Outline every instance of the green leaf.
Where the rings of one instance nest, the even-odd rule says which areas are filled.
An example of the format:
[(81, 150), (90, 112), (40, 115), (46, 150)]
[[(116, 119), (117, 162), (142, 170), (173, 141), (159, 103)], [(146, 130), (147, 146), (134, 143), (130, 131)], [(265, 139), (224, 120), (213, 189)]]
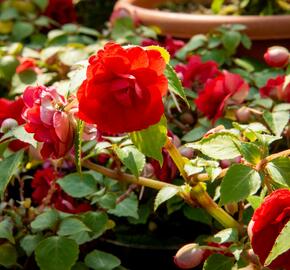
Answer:
[(21, 248), (24, 250), (27, 256), (31, 256), (34, 251), (36, 247), (43, 239), (44, 238), (40, 235), (27, 235), (21, 239), (20, 244)]
[(250, 204), (255, 211), (259, 206), (260, 206), (263, 201), (263, 199), (261, 197), (253, 195), (250, 196), (249, 197), (248, 195), (247, 200)]
[(97, 183), (93, 176), (91, 174), (87, 173), (81, 173), (83, 174), (77, 173), (73, 173), (65, 176), (64, 178), (57, 180), (57, 182), (66, 193), (75, 198), (81, 198), (91, 194), (97, 191)]
[(77, 262), (72, 268), (71, 270), (89, 270), (89, 268), (82, 262)]
[(112, 209), (116, 207), (117, 194), (116, 196), (116, 194), (111, 192), (107, 192), (106, 194), (97, 200), (97, 201), (102, 208), (108, 209)]
[(189, 104), (185, 94), (184, 89), (181, 83), (181, 82), (177, 76), (177, 75), (173, 68), (168, 64), (166, 65), (165, 76), (167, 77), (168, 81), (168, 89), (172, 92), (178, 96), (189, 106)]
[(131, 173), (137, 177), (139, 177), (145, 165), (145, 157), (136, 147), (132, 146), (128, 146), (121, 148), (117, 147), (119, 146), (114, 145), (113, 148), (117, 155), (121, 161), (131, 172)]
[(7, 219), (6, 219), (1, 222), (0, 223), (0, 238), (2, 239), (6, 239), (12, 243), (13, 244), (15, 244), (15, 241), (13, 235), (13, 226), (11, 222)]
[(44, 11), (46, 8), (48, 4), (49, 0), (33, 0), (33, 2), (42, 10), (40, 11)]
[(9, 55), (4, 55), (6, 56), (1, 56), (0, 61), (0, 77), (1, 81), (2, 79), (8, 82), (10, 82), (10, 81), (12, 77), (15, 73), (16, 69), (19, 64), (19, 62), (16, 58), (16, 57)]
[(35, 134), (29, 133), (24, 129), (24, 126), (20, 126), (12, 130), (12, 133), (15, 137), (16, 138), (21, 141), (27, 143), (31, 145), (35, 148), (37, 147), (37, 141), (33, 138)]
[(17, 18), (19, 15), (16, 9), (14, 8), (9, 7), (9, 8), (2, 9), (1, 12), (0, 17), (0, 21), (5, 21)]
[(222, 181), (220, 192), (221, 192), (221, 203), (224, 204), (232, 202), (237, 202), (247, 198), (248, 196), (253, 194), (257, 192), (260, 187), (261, 183), (261, 179), (259, 173), (251, 168), (242, 164), (235, 164), (230, 167)]
[(238, 141), (237, 137), (229, 133), (221, 132), (219, 133), (213, 134), (203, 139), (198, 143), (194, 144), (186, 144), (187, 147), (191, 147), (199, 150), (204, 154), (212, 158), (221, 160), (226, 159), (232, 159), (236, 157), (240, 156), (240, 153), (236, 145), (237, 145), (239, 141)]
[(78, 172), (81, 172), (81, 156), (82, 138), (84, 126), (84, 122), (78, 119), (77, 122), (77, 128), (75, 134), (74, 142), (75, 154), (75, 162), (77, 169)]
[(160, 204), (161, 204), (168, 200), (174, 196), (179, 192), (179, 189), (175, 187), (167, 186), (169, 187), (165, 187), (160, 190), (157, 195), (154, 202), (154, 211), (156, 211)]
[(277, 238), (265, 262), (265, 266), (267, 266), (280, 255), (290, 250), (290, 220), (289, 220), (280, 233)]
[(27, 86), (30, 85), (35, 85), (37, 81), (37, 74), (32, 70), (27, 70), (17, 74), (15, 74), (12, 79), (12, 88), (10, 94), (22, 94)]
[(198, 140), (202, 138), (203, 136), (208, 130), (207, 128), (203, 126), (199, 126), (199, 127), (194, 128), (183, 136), (182, 139), (183, 141), (188, 142), (193, 142)]
[(5, 268), (9, 268), (14, 265), (16, 264), (17, 258), (17, 252), (15, 247), (9, 243), (5, 243), (1, 245), (0, 246), (0, 265), (4, 266)]
[(42, 231), (48, 229), (52, 229), (57, 223), (59, 219), (59, 215), (57, 211), (52, 209), (50, 209), (45, 212), (37, 216), (33, 222), (31, 224), (31, 228), (35, 231)]
[(108, 211), (108, 213), (112, 214), (119, 217), (129, 217), (138, 218), (138, 200), (136, 195), (134, 194), (132, 194), (124, 200), (117, 204), (115, 208)]
[(207, 39), (205, 35), (199, 34), (198, 35), (194, 35), (188, 42), (185, 46), (184, 46), (177, 52), (175, 56), (178, 58), (183, 59), (185, 59), (188, 53), (197, 49), (203, 46), (207, 41)]
[(246, 160), (250, 163), (255, 165), (259, 163), (260, 162), (262, 157), (261, 156), (261, 151), (257, 145), (253, 143), (241, 143), (239, 147), (242, 155), (245, 159)]
[(80, 220), (76, 218), (70, 218), (70, 217), (62, 220), (62, 221), (60, 224), (57, 234), (61, 236), (67, 236), (75, 234), (86, 231), (90, 231), (90, 229)]
[(144, 154), (149, 157), (151, 157), (159, 161), (160, 165), (161, 164), (163, 163), (162, 148), (164, 145), (166, 141), (167, 137), (167, 121), (165, 117), (166, 116), (162, 116), (160, 122), (154, 125), (150, 126), (146, 129), (139, 131), (137, 131), (130, 133), (130, 137), (135, 146)]
[(238, 236), (238, 232), (236, 228), (227, 228), (215, 234), (210, 240), (212, 241), (220, 244), (230, 242), (237, 242), (239, 240)]
[(30, 36), (34, 31), (34, 27), (33, 24), (26, 22), (20, 21), (18, 21), (14, 23), (12, 31), (12, 35), (16, 41), (20, 41), (25, 38)]
[(184, 207), (183, 208), (183, 213), (188, 219), (202, 223), (206, 224), (210, 226), (212, 225), (212, 219), (211, 217), (204, 209), (200, 208), (193, 208), (187, 205)]
[(102, 251), (96, 250), (95, 250), (91, 252), (85, 257), (85, 264), (89, 267), (96, 270), (111, 270), (117, 267), (121, 264), (121, 262), (118, 258), (113, 255)]
[(234, 262), (233, 258), (228, 257), (220, 254), (212, 254), (205, 262), (203, 268), (203, 270), (232, 270), (233, 264), (234, 266)]
[(35, 250), (35, 258), (37, 263), (41, 270), (55, 270), (57, 266), (57, 268), (63, 270), (70, 270), (77, 260), (79, 252), (78, 244), (73, 240), (62, 237), (56, 236), (52, 236), (47, 238), (39, 243)]
[(0, 162), (0, 194), (1, 198), (3, 198), (5, 190), (6, 190), (7, 186), (12, 178), (12, 177), (16, 172), (19, 165), (22, 160), (23, 156), (23, 151), (19, 151), (14, 154), (11, 155)]
[(61, 52), (58, 54), (59, 58), (60, 61), (64, 64), (68, 66), (73, 66), (74, 64), (79, 62), (88, 58), (88, 56), (87, 52), (82, 49), (71, 48), (67, 48), (66, 50)]
[(251, 40), (247, 35), (243, 34), (241, 36), (241, 42), (243, 46), (247, 49), (250, 49), (252, 46), (252, 42)]
[(213, 13), (218, 14), (220, 11), (224, 2), (224, 0), (213, 0), (211, 4), (211, 9)]
[(290, 187), (290, 158), (286, 157), (280, 157), (278, 158), (273, 160), (266, 165), (266, 169), (269, 174), (274, 181), (284, 186), (286, 186)]
[(224, 46), (227, 50), (231, 52), (235, 52), (241, 40), (241, 34), (238, 32), (232, 31), (230, 30), (225, 32), (222, 37), (222, 42)]
[(82, 220), (86, 226), (90, 229), (92, 234), (94, 234), (94, 237), (101, 235), (106, 229), (106, 225), (108, 221), (108, 217), (106, 213), (102, 212), (88, 212), (82, 215)]
[(277, 136), (280, 136), (283, 131), (285, 127), (288, 123), (289, 119), (289, 112), (287, 111), (280, 111), (274, 112), (272, 113), (268, 111), (264, 111), (263, 116), (264, 119), (267, 124), (270, 128), (273, 133)]

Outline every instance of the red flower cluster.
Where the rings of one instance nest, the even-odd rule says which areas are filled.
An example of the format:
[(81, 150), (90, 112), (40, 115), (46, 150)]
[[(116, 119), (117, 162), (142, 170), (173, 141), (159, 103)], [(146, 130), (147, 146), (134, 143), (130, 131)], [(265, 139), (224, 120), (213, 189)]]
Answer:
[(273, 79), (269, 79), (264, 87), (260, 88), (260, 93), (261, 97), (269, 97), (275, 100), (290, 102), (290, 83), (283, 89), (285, 78), (285, 76), (280, 75)]
[[(290, 219), (290, 189), (279, 189), (267, 196), (262, 204), (255, 212), (249, 225), (248, 230), (251, 241), (252, 247), (255, 253), (259, 257), (261, 264), (264, 264), (279, 234), (286, 224)], [(275, 259), (268, 267), (271, 269), (281, 269), (290, 270), (290, 249), (288, 251), (282, 254)]]
[(47, 7), (44, 13), (45, 16), (49, 17), (54, 20), (61, 24), (71, 23), (72, 22), (76, 22), (77, 16), (77, 14), (74, 8), (73, 1), (71, 0), (49, 0), (48, 6)]
[(29, 86), (24, 90), (23, 98), (25, 105), (25, 109), (23, 113), (23, 117), (26, 121), (25, 128), (27, 132), (34, 133), (34, 139), (39, 142), (44, 142), (41, 150), (41, 154), (44, 159), (50, 157), (57, 159), (64, 156), (72, 147), (73, 143), (74, 130), (74, 126), (71, 120), (71, 115), (64, 110), (66, 103), (66, 101), (64, 97), (58, 94), (55, 88), (47, 88), (43, 86)]
[(73, 214), (84, 212), (91, 210), (91, 206), (87, 203), (79, 203), (73, 198), (62, 191), (59, 185), (55, 183), (55, 180), (62, 176), (51, 168), (47, 168), (45, 169), (41, 169), (36, 172), (32, 181), (31, 185), (34, 190), (32, 194), (32, 198), (35, 203), (41, 204), (43, 200), (48, 194), (51, 188), (53, 189), (50, 200), (50, 204), (55, 208), (60, 211), (70, 213), (75, 213)]
[[(14, 101), (9, 100), (1, 97), (0, 102), (0, 126), (2, 130), (8, 129), (8, 130), (12, 127), (23, 124), (25, 122), (22, 118), (21, 115), (24, 108), (23, 98), (19, 98)], [(16, 141), (12, 141), (9, 145), (9, 148), (14, 151), (16, 151), (20, 149), (28, 146), (29, 145), (18, 140), (14, 140)]]
[(37, 67), (36, 60), (31, 58), (21, 58), (20, 60), (20, 64), (18, 65), (16, 69), (16, 73), (21, 73), (27, 70), (32, 70), (36, 72), (36, 73), (40, 71), (41, 70)]
[(231, 104), (239, 104), (243, 102), (247, 95), (249, 90), (249, 85), (244, 81), (240, 75), (231, 73), (227, 71), (223, 71), (223, 72), (215, 78), (207, 80), (204, 88), (199, 94), (195, 102), (198, 109), (202, 112), (210, 119), (214, 121), (218, 119), (222, 114), (225, 106)]
[(219, 74), (218, 65), (215, 61), (210, 61), (202, 62), (201, 57), (197, 55), (193, 55), (188, 59), (188, 63), (186, 64), (178, 64), (175, 66), (175, 70), (178, 74), (181, 79), (183, 86), (188, 88), (192, 88), (192, 86), (195, 90), (199, 90), (202, 89), (207, 80), (213, 78)]
[(166, 64), (159, 51), (153, 50), (146, 50), (140, 47), (131, 47), (123, 48), (118, 44), (112, 43), (108, 43), (103, 50), (98, 51), (97, 55), (90, 56), (87, 72), (87, 78), (82, 84), (78, 91), (79, 109), (79, 118), (89, 123), (93, 123), (97, 125), (98, 130), (116, 134), (144, 129), (151, 125), (156, 124), (160, 119), (164, 111), (162, 100), (162, 96), (166, 95), (167, 91), (167, 80), (163, 73)]

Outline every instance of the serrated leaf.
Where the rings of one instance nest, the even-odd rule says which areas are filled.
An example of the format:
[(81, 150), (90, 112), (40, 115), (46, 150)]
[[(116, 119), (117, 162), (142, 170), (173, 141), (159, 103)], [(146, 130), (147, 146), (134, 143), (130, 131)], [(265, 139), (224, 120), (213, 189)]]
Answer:
[(137, 177), (139, 177), (145, 165), (145, 157), (136, 147), (132, 146), (128, 146), (121, 148), (114, 146), (113, 148), (117, 155), (121, 161), (131, 172), (131, 173)]
[(37, 216), (33, 222), (31, 224), (31, 228), (35, 231), (42, 231), (48, 229), (52, 229), (57, 223), (59, 219), (59, 215), (57, 211), (52, 209), (50, 209), (45, 212)]
[(232, 202), (238, 202), (245, 199), (249, 196), (257, 192), (260, 187), (261, 183), (261, 179), (259, 173), (251, 168), (242, 164), (233, 164), (228, 170), (225, 176), (222, 181), (220, 192), (221, 192), (221, 203), (224, 204)]
[(71, 173), (73, 174), (69, 174), (62, 178), (58, 180), (57, 181), (57, 182), (66, 193), (75, 198), (81, 198), (91, 194), (97, 191), (97, 183), (93, 176), (91, 174), (87, 173), (81, 173), (83, 174), (77, 173)]
[(36, 247), (43, 239), (44, 238), (40, 235), (27, 235), (21, 239), (20, 244), (21, 248), (24, 250), (27, 256), (31, 256), (34, 251)]
[(57, 269), (66, 270), (70, 270), (77, 260), (79, 252), (78, 244), (73, 240), (62, 237), (56, 236), (52, 236), (45, 239), (39, 243), (35, 250), (35, 258), (37, 263), (41, 270), (55, 270), (57, 265)]
[(135, 146), (144, 154), (149, 157), (151, 157), (159, 161), (160, 165), (161, 164), (163, 163), (162, 148), (164, 145), (167, 139), (167, 121), (165, 117), (166, 116), (162, 116), (160, 122), (154, 125), (150, 126), (146, 129), (143, 130), (130, 133), (130, 137)]
[(108, 211), (108, 213), (113, 214), (116, 216), (121, 217), (129, 217), (138, 218), (138, 200), (136, 195), (134, 194), (132, 194), (124, 200), (117, 204), (115, 208)]
[(280, 255), (289, 250), (290, 250), (290, 219), (279, 234), (265, 262), (265, 266), (267, 266)]
[(102, 212), (88, 212), (82, 215), (82, 220), (87, 227), (93, 232), (90, 233), (94, 235), (94, 237), (101, 235), (106, 229), (106, 225), (108, 221), (108, 217), (106, 213)]
[(211, 241), (222, 244), (222, 243), (231, 242), (237, 242), (238, 240), (238, 232), (236, 228), (227, 228), (215, 234), (211, 239)]
[(17, 152), (16, 153), (11, 155), (0, 162), (0, 173), (1, 171), (0, 178), (0, 194), (1, 198), (3, 198), (5, 190), (6, 190), (7, 186), (15, 173), (21, 161), (22, 161), (23, 155), (24, 152), (22, 150)]
[(166, 65), (165, 76), (167, 77), (168, 81), (168, 87), (170, 91), (171, 91), (178, 96), (189, 106), (189, 104), (185, 94), (184, 89), (181, 83), (181, 82), (177, 76), (177, 75), (173, 68), (168, 64)]
[(13, 235), (13, 226), (11, 222), (7, 219), (6, 219), (0, 222), (0, 238), (2, 239), (6, 239), (12, 243), (13, 245), (15, 242)]
[(75, 162), (77, 169), (78, 172), (81, 172), (81, 153), (82, 137), (84, 126), (84, 122), (80, 120), (77, 120), (77, 128), (75, 134), (74, 144), (75, 152)]
[(234, 262), (233, 258), (228, 257), (220, 254), (212, 254), (205, 262), (203, 268), (203, 270), (232, 270), (233, 264), (234, 266)]
[(121, 264), (121, 262), (118, 258), (113, 255), (102, 251), (96, 250), (93, 251), (86, 255), (85, 260), (85, 264), (89, 267), (96, 270), (111, 270), (117, 267)]
[(278, 158), (273, 160), (266, 165), (266, 169), (269, 174), (274, 181), (284, 186), (286, 186), (290, 187), (290, 158), (286, 157), (280, 157)]
[(165, 187), (160, 190), (157, 195), (154, 202), (154, 211), (156, 211), (159, 206), (159, 205), (168, 200), (177, 194), (179, 191), (176, 187), (172, 187), (168, 186), (170, 187)]
[(267, 124), (271, 130), (276, 136), (280, 136), (283, 131), (285, 127), (288, 123), (289, 119), (289, 112), (287, 111), (280, 111), (274, 112), (272, 113), (268, 111), (264, 111), (263, 116), (264, 119)]
[(11, 266), (15, 265), (17, 260), (17, 252), (15, 247), (9, 243), (7, 242), (8, 243), (1, 244), (0, 247), (0, 265), (4, 266), (7, 270), (7, 268), (11, 268)]
[(255, 165), (259, 163), (261, 160), (261, 154), (262, 154), (259, 148), (256, 144), (252, 143), (241, 143), (239, 147), (242, 155), (245, 159), (246, 160), (250, 163)]
[(61, 236), (66, 236), (75, 234), (86, 231), (90, 231), (90, 229), (80, 220), (76, 218), (66, 218), (62, 220), (59, 226), (59, 230), (58, 230), (57, 234)]
[(16, 138), (21, 141), (27, 143), (31, 145), (35, 148), (37, 147), (37, 141), (33, 138), (35, 134), (29, 133), (24, 129), (24, 126), (20, 126), (12, 130), (12, 133), (15, 137)]

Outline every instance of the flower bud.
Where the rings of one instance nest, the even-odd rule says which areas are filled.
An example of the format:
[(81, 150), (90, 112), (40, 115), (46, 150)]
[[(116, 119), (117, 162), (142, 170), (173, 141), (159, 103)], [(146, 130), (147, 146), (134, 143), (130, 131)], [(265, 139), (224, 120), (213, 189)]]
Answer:
[(194, 123), (194, 119), (193, 115), (189, 112), (186, 112), (182, 114), (181, 113), (180, 120), (182, 123), (192, 125)]
[(247, 123), (249, 121), (251, 114), (250, 110), (248, 110), (250, 109), (246, 107), (242, 107), (238, 109), (235, 113), (237, 120), (242, 123)]
[(285, 67), (287, 65), (289, 61), (289, 52), (285, 47), (279, 46), (275, 46), (268, 48), (265, 54), (264, 55), (264, 59), (265, 61), (269, 66), (281, 68)]
[(185, 147), (183, 146), (179, 148), (179, 151), (181, 155), (189, 159), (192, 159), (194, 155), (194, 150), (192, 148), (188, 147)]
[(174, 261), (177, 266), (182, 269), (190, 269), (195, 267), (199, 265), (203, 260), (204, 255), (205, 251), (199, 248), (198, 244), (192, 243), (193, 244), (188, 244), (179, 249), (174, 258)]
[(1, 133), (5, 133), (18, 126), (18, 122), (14, 119), (10, 118), (6, 118), (8, 119), (5, 119), (2, 123), (0, 131)]

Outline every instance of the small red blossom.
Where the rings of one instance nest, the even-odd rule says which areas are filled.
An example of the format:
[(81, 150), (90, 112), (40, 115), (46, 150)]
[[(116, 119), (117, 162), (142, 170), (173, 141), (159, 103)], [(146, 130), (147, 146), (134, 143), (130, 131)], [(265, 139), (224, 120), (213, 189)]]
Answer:
[(175, 66), (175, 70), (178, 74), (181, 79), (183, 86), (188, 88), (192, 88), (192, 87), (197, 90), (200, 90), (208, 80), (213, 78), (219, 74), (218, 65), (215, 61), (208, 61), (202, 62), (201, 57), (197, 55), (193, 55), (188, 59), (188, 63), (186, 64), (178, 64)]
[(249, 85), (244, 81), (240, 75), (231, 73), (227, 71), (223, 71), (223, 73), (213, 79), (209, 79), (206, 83), (204, 88), (199, 94), (195, 102), (198, 109), (202, 112), (210, 119), (216, 121), (222, 114), (225, 106), (231, 104), (239, 104), (243, 102), (247, 95), (249, 90)]
[(285, 78), (285, 76), (284, 75), (280, 75), (273, 79), (269, 79), (264, 87), (260, 88), (260, 93), (261, 97), (269, 97), (275, 100), (290, 102), (290, 83), (283, 89)]
[[(8, 130), (18, 125), (24, 124), (24, 120), (21, 115), (24, 108), (24, 103), (22, 98), (21, 97), (13, 101), (3, 98), (0, 99), (0, 126), (2, 130), (4, 130), (6, 125)], [(15, 140), (9, 143), (9, 148), (14, 151), (17, 151), (28, 146), (28, 144), (23, 142), (19, 140)], [(13, 126), (10, 125), (12, 124)]]
[(61, 211), (75, 214), (91, 210), (91, 206), (87, 203), (80, 203), (70, 196), (64, 193), (61, 189), (59, 185), (55, 183), (55, 180), (62, 176), (60, 173), (58, 173), (50, 167), (38, 170), (37, 170), (32, 181), (31, 185), (34, 190), (32, 194), (32, 198), (34, 202), (38, 204), (42, 204), (44, 199), (46, 198), (49, 192), (52, 188), (51, 198), (49, 204), (58, 210)]
[[(286, 224), (290, 219), (290, 189), (280, 189), (275, 191), (265, 198), (264, 202), (256, 210), (249, 225), (248, 230), (251, 241), (252, 247), (256, 255), (259, 257), (261, 264), (264, 264), (279, 234)], [(268, 267), (275, 270), (281, 269), (290, 270), (290, 249), (276, 258)]]
[(55, 88), (49, 88), (42, 86), (29, 86), (24, 90), (23, 98), (25, 105), (25, 109), (23, 113), (23, 117), (26, 121), (25, 128), (27, 132), (34, 133), (34, 139), (39, 142), (43, 143), (41, 150), (41, 154), (44, 159), (50, 157), (57, 159), (64, 156), (72, 147), (74, 134), (74, 126), (71, 119), (71, 114), (65, 111), (64, 109), (67, 102), (64, 97), (58, 94)]
[(57, 22), (61, 24), (76, 22), (77, 18), (77, 14), (73, 4), (73, 0), (49, 0), (48, 6), (47, 7), (44, 13), (45, 16), (49, 17)]
[(21, 73), (27, 70), (32, 70), (39, 74), (40, 70), (37, 66), (36, 61), (37, 60), (30, 58), (21, 58), (20, 60), (20, 64), (18, 65), (16, 69), (16, 73)]
[(279, 46), (274, 46), (269, 48), (268, 48), (264, 56), (265, 61), (269, 66), (281, 68), (285, 67), (289, 62), (289, 52), (285, 47)]
[(112, 42), (105, 45), (104, 49), (99, 51), (96, 55), (91, 56), (89, 60), (89, 65), (87, 69), (87, 77), (79, 89), (77, 94), (79, 102), (79, 118), (89, 123), (96, 124), (99, 130), (115, 134), (140, 130), (157, 123), (160, 119), (164, 111), (164, 107), (162, 102), (162, 98), (167, 92), (167, 79), (163, 73), (166, 65), (164, 60), (159, 52), (155, 50), (146, 50), (138, 46), (123, 48), (118, 44)]

